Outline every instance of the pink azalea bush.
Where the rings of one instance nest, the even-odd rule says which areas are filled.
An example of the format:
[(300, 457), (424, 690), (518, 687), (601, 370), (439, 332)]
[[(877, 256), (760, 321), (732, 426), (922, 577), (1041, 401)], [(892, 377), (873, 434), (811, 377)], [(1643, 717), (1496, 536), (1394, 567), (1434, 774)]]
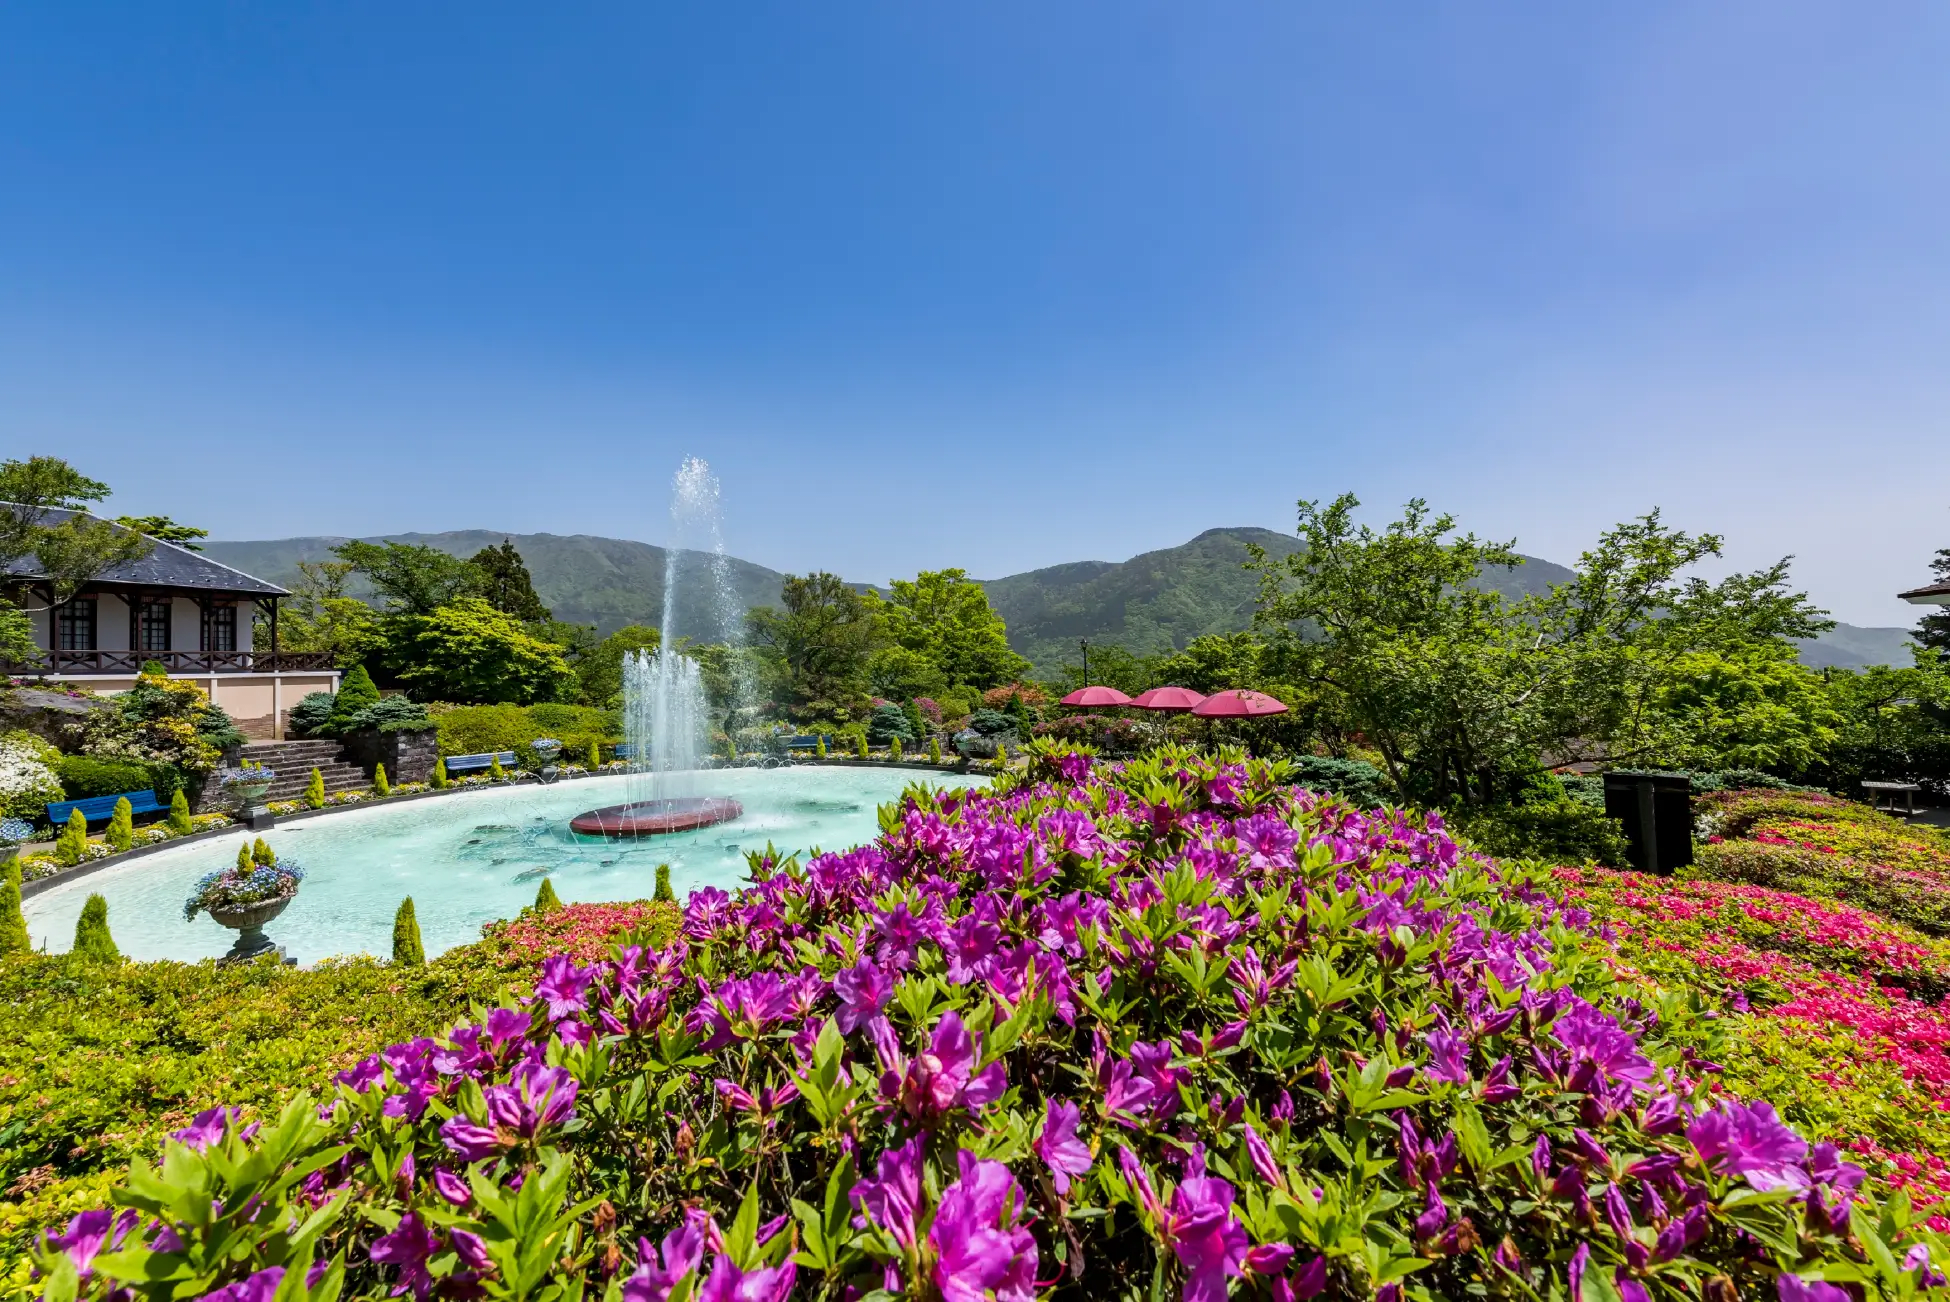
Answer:
[(219, 1107), (176, 1134), (157, 1167), (138, 1166), (107, 1208), (48, 1238), (37, 1258), (48, 1296), (332, 1302), (341, 1295), (667, 1302), (889, 1297), (1024, 1302), (1034, 1297), (1452, 1298), (1903, 1297), (1939, 1283), (1943, 1245), (1898, 1196), (1878, 1205), (1846, 1153), (1791, 1129), (1770, 1104), (1713, 1092), (1714, 1066), (1697, 1054), (1698, 1007), (1615, 973), (1583, 907), (1554, 898), (1549, 879), (1462, 854), (1437, 817), (1362, 811), (1288, 787), (1282, 766), (1169, 749), (1119, 767), (1045, 747), (988, 793), (909, 791), (874, 844), (801, 863), (754, 855), (751, 887), (691, 894), (678, 941), (545, 959), (531, 994), (438, 1035), (388, 1047), (260, 1125)]

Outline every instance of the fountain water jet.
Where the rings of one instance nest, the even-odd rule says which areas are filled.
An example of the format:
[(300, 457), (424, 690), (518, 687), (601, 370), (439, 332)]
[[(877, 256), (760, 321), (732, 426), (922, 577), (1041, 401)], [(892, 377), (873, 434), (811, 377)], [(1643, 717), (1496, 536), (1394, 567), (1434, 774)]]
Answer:
[[(625, 738), (629, 749), (628, 802), (585, 812), (570, 821), (574, 832), (610, 836), (640, 836), (690, 830), (741, 816), (743, 809), (735, 799), (697, 794), (701, 755), (709, 729), (708, 704), (698, 663), (677, 649), (678, 597), (687, 560), (707, 559), (709, 600), (718, 636), (736, 628), (738, 612), (719, 526), (719, 483), (702, 460), (690, 458), (682, 464), (673, 482), (672, 515), (676, 536), (667, 551), (661, 650), (628, 652), (623, 665)], [(687, 550), (680, 544), (700, 541), (705, 547)]]

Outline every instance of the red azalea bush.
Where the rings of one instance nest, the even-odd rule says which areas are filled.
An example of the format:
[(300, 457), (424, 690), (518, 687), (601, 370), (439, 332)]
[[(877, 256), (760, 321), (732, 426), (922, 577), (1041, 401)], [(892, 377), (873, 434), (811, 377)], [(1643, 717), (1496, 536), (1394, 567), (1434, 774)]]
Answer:
[(1168, 749), (1119, 767), (1045, 747), (988, 793), (909, 791), (873, 846), (760, 865), (749, 889), (692, 893), (680, 940), (587, 963), (552, 955), (528, 999), (369, 1058), (262, 1127), (217, 1107), (180, 1131), (157, 1168), (137, 1167), (110, 1208), (80, 1217), (37, 1256), (50, 1295), (328, 1302), (343, 1295), (570, 1300), (599, 1288), (611, 1302), (775, 1302), (788, 1296), (1023, 1301), (1036, 1297), (1456, 1298), (1901, 1297), (1937, 1282), (1943, 1245), (1896, 1199), (1878, 1207), (1834, 1145), (1810, 1145), (1766, 1104), (1715, 1095), (1694, 1044), (1710, 1031), (1692, 1004), (1613, 973), (1582, 908), (1553, 899), (1544, 879), (1461, 854), (1438, 817), (1362, 811), (1287, 786), (1283, 766)]
[(527, 908), (515, 919), (486, 924), (479, 950), (498, 968), (532, 970), (548, 957), (560, 954), (583, 963), (605, 957), (616, 943), (633, 938), (639, 943), (660, 946), (674, 938), (681, 923), (681, 911), (674, 903), (640, 900), (631, 902), (569, 904), (542, 912)]

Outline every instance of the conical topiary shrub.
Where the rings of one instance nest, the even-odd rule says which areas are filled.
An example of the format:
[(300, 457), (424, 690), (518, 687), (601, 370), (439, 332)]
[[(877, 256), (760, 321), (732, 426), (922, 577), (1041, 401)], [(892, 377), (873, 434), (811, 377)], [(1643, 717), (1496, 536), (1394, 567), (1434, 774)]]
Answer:
[(96, 893), (89, 896), (78, 919), (72, 952), (75, 956), (95, 961), (120, 962), (121, 956), (109, 930), (107, 903), (102, 895)]
[(392, 788), (383, 763), (376, 763), (374, 774), (374, 791), (382, 798), (390, 795)]
[(0, 871), (0, 956), (31, 953), (32, 944), (24, 919), (21, 896), (21, 869), (17, 857), (9, 857)]
[(87, 843), (86, 818), (77, 807), (72, 811), (63, 831), (58, 838), (56, 846), (56, 858), (61, 864), (71, 866), (81, 863), (86, 855)]
[(308, 808), (319, 809), (324, 807), (326, 799), (324, 780), (320, 769), (314, 766), (304, 796), (304, 801)]
[(506, 779), (506, 773), (503, 767), (498, 753), (491, 757), (488, 775), (492, 781), (501, 781)]
[(828, 749), (825, 736), (822, 734), (816, 737), (816, 755), (818, 759), (823, 760), (828, 759)]
[(938, 737), (930, 736), (928, 744), (928, 756), (931, 763), (938, 764), (942, 763), (942, 751)]
[(534, 911), (538, 914), (545, 914), (559, 909), (563, 906), (553, 887), (551, 878), (544, 877), (542, 881), (534, 905)]
[(863, 731), (854, 734), (855, 750), (856, 758), (864, 760), (868, 758), (869, 753), (867, 737)]
[(261, 837), (254, 840), (250, 848), (251, 862), (256, 865), (265, 866), (275, 866), (277, 862), (276, 854)]
[(592, 737), (589, 742), (586, 764), (587, 769), (592, 773), (599, 771), (601, 767), (600, 743), (598, 739)]
[(889, 747), (889, 759), (893, 762), (899, 762), (903, 760), (904, 756), (902, 739), (897, 735), (890, 738)]
[(246, 842), (240, 846), (236, 863), (236, 872), (248, 876), (255, 868), (250, 844)]
[(658, 865), (656, 870), (653, 900), (674, 902), (675, 898), (670, 879), (670, 866), (667, 862)]
[(443, 757), (438, 757), (434, 767), (431, 782), (432, 787), (437, 790), (445, 790), (449, 785), (449, 778)]
[(396, 914), (393, 931), (392, 959), (397, 964), (412, 966), (424, 966), (425, 954), (412, 897), (408, 896), (402, 902)]
[(104, 836), (105, 843), (115, 851), (125, 851), (131, 848), (133, 838), (132, 811), (131, 803), (125, 796), (117, 800)]
[(332, 712), (327, 722), (326, 730), (334, 732), (342, 731), (350, 727), (352, 718), (380, 700), (380, 694), (367, 669), (361, 664), (347, 673), (334, 700)]
[(193, 832), (194, 828), (186, 796), (180, 786), (171, 797), (170, 810), (167, 822), (171, 831), (178, 835), (188, 835)]

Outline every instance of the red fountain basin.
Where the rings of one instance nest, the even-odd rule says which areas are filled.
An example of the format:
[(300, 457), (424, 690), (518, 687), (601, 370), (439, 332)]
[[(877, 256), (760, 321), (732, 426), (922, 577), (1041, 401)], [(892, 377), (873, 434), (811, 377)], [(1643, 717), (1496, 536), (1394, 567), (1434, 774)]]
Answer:
[(668, 832), (686, 832), (739, 817), (746, 809), (728, 795), (689, 795), (665, 801), (637, 801), (631, 805), (607, 805), (602, 809), (593, 809), (569, 819), (569, 829), (587, 836), (662, 836)]
[(574, 817), (570, 825), (574, 832), (587, 835), (614, 836), (649, 836), (694, 830), (740, 817), (743, 811), (739, 801), (726, 797), (689, 797), (634, 802), (587, 811)]

